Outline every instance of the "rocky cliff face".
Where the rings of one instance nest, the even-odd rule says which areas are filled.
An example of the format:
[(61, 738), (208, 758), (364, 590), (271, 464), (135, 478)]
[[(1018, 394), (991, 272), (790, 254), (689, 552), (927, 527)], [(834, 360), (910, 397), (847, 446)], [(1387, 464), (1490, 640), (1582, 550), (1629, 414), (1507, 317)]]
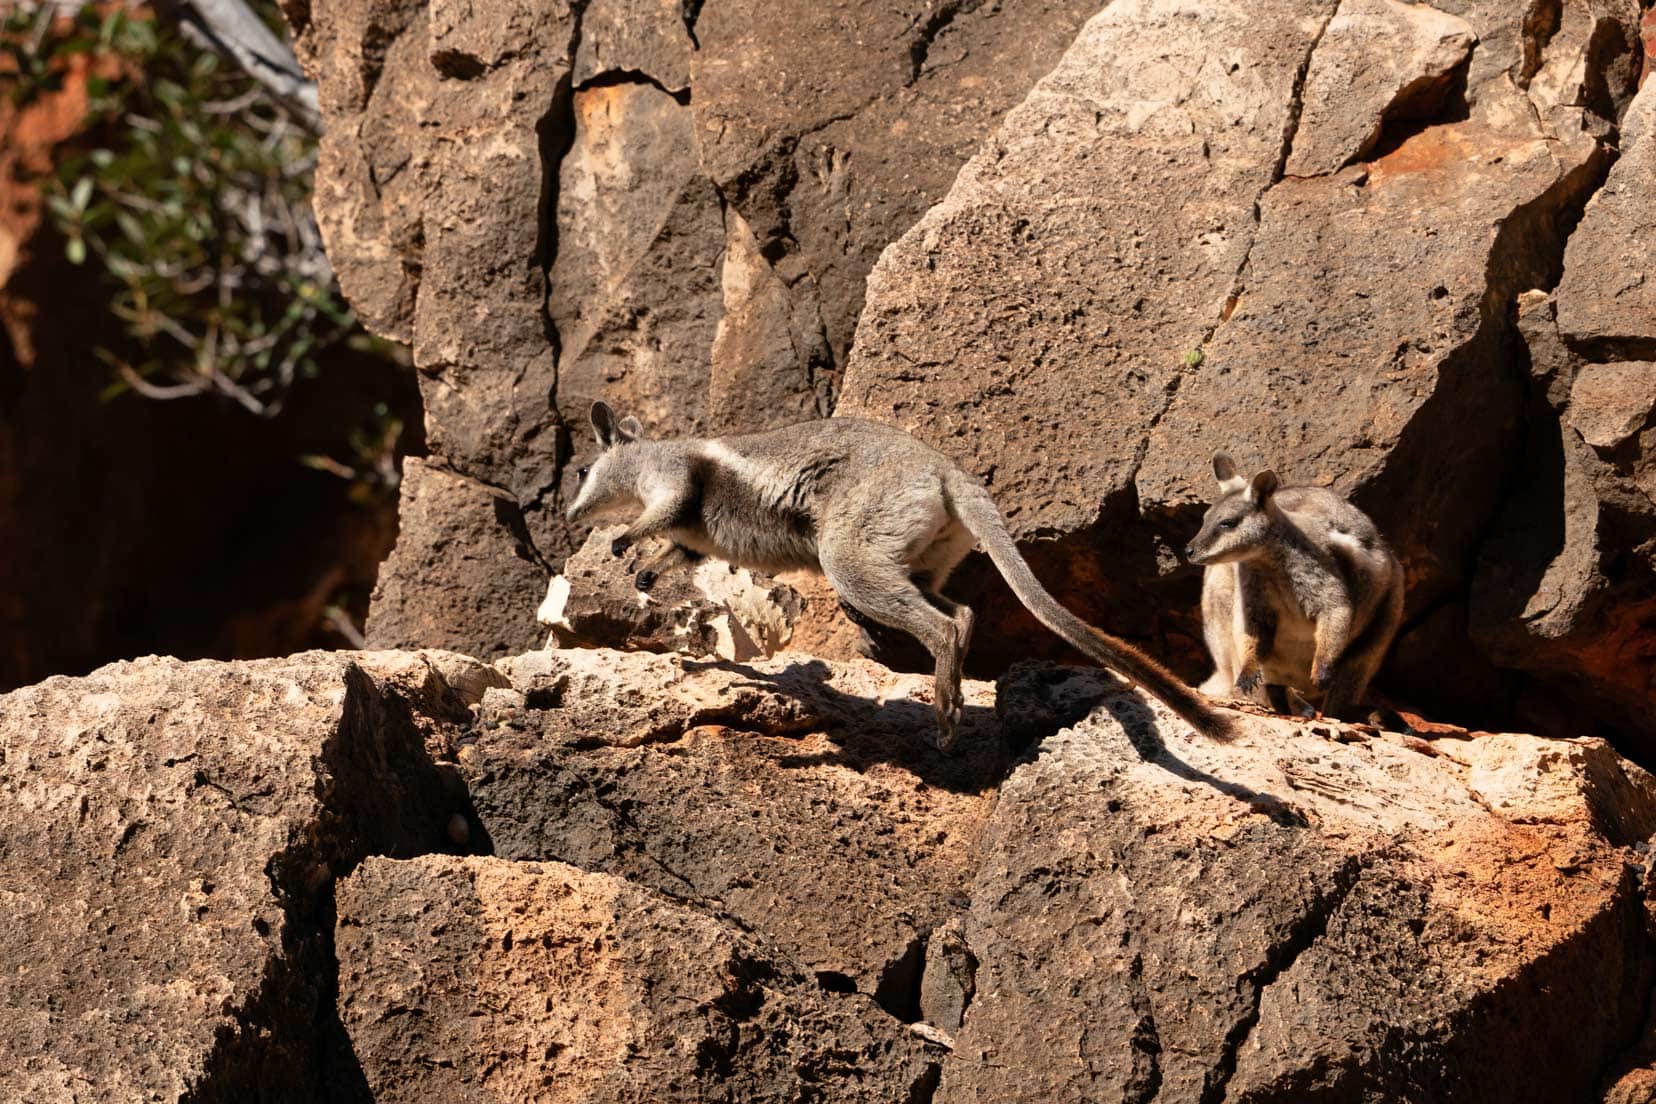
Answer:
[[(1656, 780), (1585, 730), (1601, 723), (1641, 754), (1649, 727), (1650, 319), (1644, 277), (1650, 98), (1632, 0), (1416, 5), (1377, 0), (898, 5), (524, 0), (288, 0), (330, 119), (318, 203), (344, 287), (373, 326), (413, 343), (434, 455), (405, 479), (400, 547), (382, 575), (369, 634), (383, 645), (454, 645), (228, 664), (141, 660), (0, 697), (0, 875), (13, 937), (0, 943), (0, 1095), (21, 1100), (979, 1101), (1649, 1101), (1656, 1099), (1656, 940), (1649, 883)], [(929, 749), (931, 680), (848, 658), (811, 585), (697, 574), (646, 600), (560, 521), (563, 474), (585, 448), (580, 409), (601, 394), (671, 433), (760, 425), (832, 410), (875, 413), (939, 444), (985, 480), (1064, 601), (1194, 667), (1194, 580), (1171, 553), (1194, 526), (1214, 445), (1351, 494), (1381, 521), (1410, 564), (1411, 619), (1387, 686), (1470, 715), (1548, 718), (1569, 740), (1411, 720), (1411, 732), (1241, 714), (1235, 743), (1204, 743), (1157, 703), (1100, 673), (1029, 661), (968, 685), (956, 754)], [(961, 595), (983, 604), (983, 668), (1045, 647), (977, 567), (962, 572)], [(545, 609), (560, 639), (623, 639), (633, 650), (529, 649), (549, 575), (567, 568)]]
[[(589, 447), (584, 408), (603, 396), (663, 434), (759, 428), (839, 410), (891, 420), (942, 447), (989, 484), (1042, 573), (1067, 603), (1201, 675), (1195, 575), (1175, 554), (1195, 528), (1213, 448), (1350, 495), (1377, 518), (1409, 566), (1409, 621), (1381, 688), (1473, 723), (1599, 728), (1650, 754), (1652, 484), (1646, 455), (1654, 332), (1646, 279), (1651, 139), (1639, 0), (1413, 4), (1391, 0), (946, 4), (517, 2), (295, 0), (288, 7), (330, 118), (317, 201), (345, 290), (374, 327), (414, 343), (436, 468), (490, 489), (464, 509), (408, 524), (431, 473), (410, 480), (402, 538), (369, 629), (376, 644), (491, 650), (501, 632), (421, 623), (413, 594), (492, 595), (492, 579), (555, 572), (583, 536), (561, 522), (564, 474)], [(989, 673), (1032, 651), (1056, 654), (982, 562), (971, 562), (953, 589), (982, 608), (975, 663)], [(520, 624), (526, 607), (489, 616)]]
[(142, 659), (0, 696), (0, 793), (9, 812), (0, 862), (9, 925), (0, 953), (0, 1092), (11, 1101), (901, 1101), (1648, 1101), (1649, 1012), (1656, 971), (1647, 889), (1656, 782), (1600, 742), (1442, 730), (1435, 740), (1247, 715), (1235, 744), (1203, 743), (1158, 704), (1096, 672), (1025, 664), (995, 684), (969, 683), (960, 754), (946, 758), (926, 747), (928, 679), (790, 653), (747, 665), (574, 649), (532, 653), (489, 664), (444, 652), (320, 654), (238, 664)]

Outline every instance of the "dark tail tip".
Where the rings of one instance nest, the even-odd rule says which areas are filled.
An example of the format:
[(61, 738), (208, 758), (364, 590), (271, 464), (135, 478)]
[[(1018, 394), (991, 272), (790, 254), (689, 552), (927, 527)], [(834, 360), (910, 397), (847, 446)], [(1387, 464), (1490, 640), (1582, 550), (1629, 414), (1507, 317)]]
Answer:
[(1202, 735), (1219, 742), (1231, 742), (1240, 735), (1235, 716), (1204, 704), (1201, 710), (1203, 723), (1196, 726)]

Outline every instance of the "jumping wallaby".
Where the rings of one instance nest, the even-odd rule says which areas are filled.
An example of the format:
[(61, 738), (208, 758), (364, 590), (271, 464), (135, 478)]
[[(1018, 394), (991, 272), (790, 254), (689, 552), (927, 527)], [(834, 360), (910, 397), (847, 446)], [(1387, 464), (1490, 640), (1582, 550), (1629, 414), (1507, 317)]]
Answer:
[(1164, 667), (1126, 643), (1094, 629), (1066, 610), (1038, 583), (1018, 550), (987, 490), (941, 454), (899, 429), (863, 419), (836, 417), (753, 434), (706, 439), (645, 441), (635, 418), (617, 420), (608, 405), (597, 401), (590, 412), (601, 454), (579, 474), (579, 489), (567, 515), (572, 522), (637, 511), (627, 530), (611, 544), (614, 555), (648, 536), (667, 536), (677, 547), (755, 569), (820, 569), (845, 603), (875, 622), (906, 631), (927, 647), (935, 660), (935, 701), (941, 751), (950, 748), (961, 715), (960, 670), (973, 628), (973, 612), (938, 593), (960, 561), (980, 542), (1017, 597), (1043, 624), (1082, 652), (1142, 685), (1202, 733), (1221, 740), (1230, 736), (1229, 720)]
[(1191, 562), (1205, 567), (1202, 600), (1204, 636), (1217, 668), (1201, 689), (1216, 698), (1238, 691), (1269, 707), (1268, 686), (1282, 686), (1320, 700), (1323, 713), (1342, 718), (1361, 702), (1401, 622), (1404, 600), (1403, 571), (1370, 518), (1331, 490), (1308, 486), (1280, 486), (1274, 471), (1265, 470), (1246, 480), (1226, 452), (1215, 452), (1212, 462), (1222, 495), (1206, 513), (1200, 532), (1184, 551)]

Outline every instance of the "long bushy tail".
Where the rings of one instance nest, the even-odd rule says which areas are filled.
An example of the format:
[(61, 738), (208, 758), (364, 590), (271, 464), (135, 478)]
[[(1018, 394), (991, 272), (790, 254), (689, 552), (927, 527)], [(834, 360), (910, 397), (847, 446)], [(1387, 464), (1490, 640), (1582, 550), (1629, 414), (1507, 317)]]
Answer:
[(1151, 657), (1126, 642), (1094, 628), (1067, 610), (1039, 583), (1017, 547), (988, 491), (963, 473), (951, 472), (945, 482), (953, 514), (977, 539), (1020, 601), (1043, 625), (1100, 664), (1105, 665), (1144, 687), (1202, 734), (1215, 740), (1229, 740), (1235, 735), (1229, 720), (1196, 691)]

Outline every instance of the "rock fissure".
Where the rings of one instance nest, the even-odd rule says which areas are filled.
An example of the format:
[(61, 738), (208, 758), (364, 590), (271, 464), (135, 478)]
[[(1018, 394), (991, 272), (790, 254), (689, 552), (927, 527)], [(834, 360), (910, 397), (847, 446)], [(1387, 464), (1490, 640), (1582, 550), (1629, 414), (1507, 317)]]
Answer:
[(1226, 1034), (1218, 1059), (1204, 1086), (1200, 1104), (1221, 1104), (1226, 1100), (1229, 1083), (1236, 1069), (1238, 1057), (1259, 1021), (1261, 1005), (1267, 990), (1322, 938), (1330, 922), (1358, 884), (1363, 868), (1378, 856), (1352, 855), (1333, 874), (1333, 884), (1315, 899), (1279, 942), (1268, 947), (1265, 961), (1239, 979), (1239, 985), (1251, 989), (1251, 1009)]
[(1328, 6), (1294, 74), (1280, 141), (1270, 177), (1254, 196), (1251, 204), (1249, 229), (1220, 312), (1205, 329), (1196, 345), (1184, 353), (1180, 367), (1167, 381), (1164, 400), (1150, 416), (1126, 478), (1126, 488), (1136, 499), (1139, 495), (1137, 479), (1157, 428), (1172, 409), (1183, 381), (1201, 368), (1209, 345), (1218, 331), (1229, 319), (1244, 290), (1249, 261), (1261, 224), (1262, 204), (1272, 188), (1282, 181), (1303, 108), (1304, 87), (1316, 51), (1338, 10), (1336, 4)]
[(573, 89), (576, 94), (598, 88), (614, 87), (627, 84), (636, 84), (648, 86), (670, 97), (682, 106), (691, 105), (692, 90), (689, 86), (676, 90), (670, 88), (657, 78), (641, 70), (612, 68), (604, 70), (588, 78)]
[(922, 23), (915, 38), (910, 44), (911, 70), (907, 83), (910, 87), (922, 76), (932, 46), (943, 32), (959, 17), (971, 13), (981, 6), (987, 0), (942, 0)]
[(1138, 1017), (1130, 1042), (1134, 1070), (1126, 1085), (1123, 1098), (1124, 1104), (1149, 1104), (1156, 1099), (1162, 1087), (1161, 1054), (1162, 1047), (1156, 1023), (1154, 1004), (1144, 980), (1143, 955), (1135, 955), (1128, 971), (1132, 1008)]
[(699, 51), (700, 45), (696, 32), (696, 26), (705, 0), (681, 0), (681, 16), (688, 36), (694, 49)]
[[(554, 87), (550, 103), (536, 123), (541, 180), (535, 262), (541, 273), (541, 324), (551, 359), (550, 383), (544, 396), (556, 441), (550, 477), (538, 485), (529, 501), (519, 505), (525, 515), (541, 513), (550, 494), (554, 526), (563, 528), (562, 485), (565, 468), (572, 454), (572, 434), (576, 431), (559, 406), (559, 383), (562, 370), (563, 342), (551, 305), (556, 291), (551, 274), (561, 246), (557, 216), (562, 164), (576, 142), (575, 91), (572, 71), (563, 75)], [(573, 63), (580, 51), (585, 13), (593, 0), (571, 0), (571, 29), (566, 53)], [(536, 548), (536, 558), (546, 560)]]

